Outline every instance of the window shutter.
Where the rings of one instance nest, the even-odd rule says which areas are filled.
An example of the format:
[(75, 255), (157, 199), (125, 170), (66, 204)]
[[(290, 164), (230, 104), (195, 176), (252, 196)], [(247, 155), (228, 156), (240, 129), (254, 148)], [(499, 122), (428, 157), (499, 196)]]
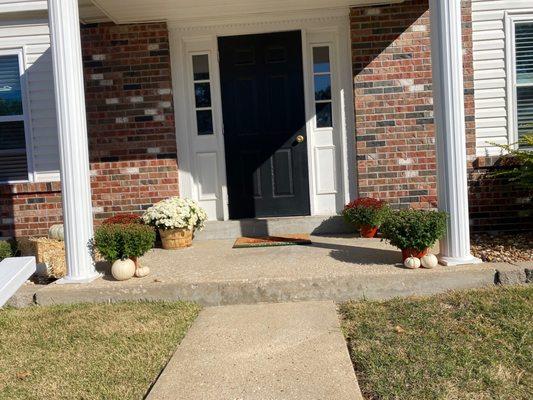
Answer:
[(517, 23), (515, 29), (516, 74), (517, 115), (517, 126), (519, 139), (528, 134), (533, 134), (533, 21), (526, 23)]

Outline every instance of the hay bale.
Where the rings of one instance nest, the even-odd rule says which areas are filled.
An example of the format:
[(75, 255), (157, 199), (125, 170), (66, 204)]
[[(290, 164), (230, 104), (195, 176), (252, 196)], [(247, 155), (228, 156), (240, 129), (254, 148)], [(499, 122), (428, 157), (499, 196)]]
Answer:
[(62, 241), (46, 238), (23, 238), (18, 241), (18, 245), (21, 252), (22, 256), (33, 256), (36, 258), (36, 262), (45, 266), (46, 276), (52, 278), (56, 278), (58, 279), (66, 276), (67, 270), (65, 255), (65, 243)]

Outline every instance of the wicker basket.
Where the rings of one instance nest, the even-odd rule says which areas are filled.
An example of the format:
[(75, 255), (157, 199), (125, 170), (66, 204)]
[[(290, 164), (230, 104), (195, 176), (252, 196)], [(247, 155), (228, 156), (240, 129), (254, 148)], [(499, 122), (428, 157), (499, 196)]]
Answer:
[(170, 229), (164, 230), (160, 229), (159, 231), (161, 238), (163, 248), (167, 250), (173, 250), (182, 248), (186, 248), (192, 246), (193, 234), (193, 230), (183, 229)]
[(22, 256), (35, 256), (37, 264), (43, 264), (46, 268), (46, 276), (50, 278), (61, 278), (65, 276), (67, 271), (65, 257), (65, 243), (62, 241), (45, 238), (24, 238), (17, 241)]

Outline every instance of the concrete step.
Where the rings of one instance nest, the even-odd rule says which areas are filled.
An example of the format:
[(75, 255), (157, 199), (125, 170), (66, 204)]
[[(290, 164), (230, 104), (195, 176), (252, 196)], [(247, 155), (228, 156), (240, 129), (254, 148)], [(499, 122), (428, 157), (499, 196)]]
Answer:
[(169, 400), (176, 399), (199, 400), (240, 399), (253, 400), (315, 400), (319, 399), (358, 400), (362, 398), (339, 323), (335, 305), (331, 302), (304, 302), (298, 303), (265, 304), (208, 308), (201, 313), (147, 397), (148, 400)]
[(208, 221), (204, 230), (196, 233), (195, 240), (206, 240), (233, 239), (243, 236), (262, 236), (303, 233), (318, 235), (354, 233), (355, 228), (345, 223), (344, 219), (340, 216), (314, 216), (271, 218), (245, 219), (241, 220), (219, 221)]

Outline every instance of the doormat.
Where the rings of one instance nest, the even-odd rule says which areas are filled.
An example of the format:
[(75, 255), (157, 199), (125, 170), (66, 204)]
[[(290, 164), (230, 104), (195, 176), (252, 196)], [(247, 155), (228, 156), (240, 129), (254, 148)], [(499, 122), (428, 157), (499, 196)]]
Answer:
[(299, 245), (308, 245), (312, 244), (309, 234), (291, 234), (287, 235), (274, 236), (256, 237), (241, 237), (236, 240), (232, 248), (243, 248), (266, 247), (284, 246)]

